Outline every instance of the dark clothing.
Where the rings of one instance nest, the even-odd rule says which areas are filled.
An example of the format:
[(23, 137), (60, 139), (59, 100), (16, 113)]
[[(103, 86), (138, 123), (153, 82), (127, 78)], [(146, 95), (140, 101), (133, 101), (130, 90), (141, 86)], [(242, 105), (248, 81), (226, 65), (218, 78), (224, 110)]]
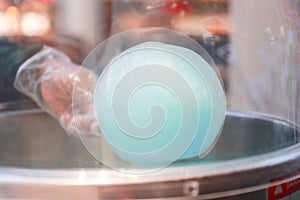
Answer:
[(38, 52), (42, 49), (42, 45), (33, 45), (17, 44), (0, 38), (0, 103), (5, 102), (12, 101), (20, 99), (21, 94), (15, 89), (13, 85), (15, 78), (17, 72), (21, 64), (26, 60)]

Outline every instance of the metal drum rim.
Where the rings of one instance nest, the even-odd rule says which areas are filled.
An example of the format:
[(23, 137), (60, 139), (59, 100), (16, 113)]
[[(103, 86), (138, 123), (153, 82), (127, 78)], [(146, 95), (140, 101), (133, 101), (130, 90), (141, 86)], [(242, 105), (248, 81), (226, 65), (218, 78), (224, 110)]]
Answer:
[[(224, 196), (224, 191), (232, 191), (231, 194), (236, 194), (240, 193), (242, 189), (249, 191), (255, 191), (259, 189), (263, 189), (272, 185), (270, 182), (274, 177), (278, 177), (300, 170), (300, 143), (271, 152), (248, 157), (219, 162), (193, 166), (168, 168), (146, 175), (130, 175), (107, 169), (81, 168), (69, 169), (53, 169), (49, 170), (41, 169), (29, 169), (10, 167), (0, 167), (0, 185), (4, 185), (13, 187), (17, 185), (42, 185), (46, 187), (58, 186), (60, 187), (69, 186), (96, 187), (104, 194), (113, 194), (114, 192), (106, 189), (112, 186), (114, 191), (119, 190), (129, 192), (137, 197), (141, 198), (140, 193), (136, 191), (141, 187), (146, 188), (158, 186), (157, 184), (167, 184), (169, 189), (176, 187), (182, 188), (187, 183), (195, 181), (202, 185), (202, 190), (197, 194), (205, 196), (211, 194)], [(263, 120), (274, 121), (296, 127), (298, 131), (300, 127), (293, 123), (274, 116), (251, 112), (235, 111), (228, 111), (226, 115), (240, 116), (258, 118)], [(182, 190), (179, 190), (171, 194), (161, 191), (159, 197), (174, 197), (183, 195)], [(29, 113), (42, 113), (42, 110), (28, 110), (26, 111), (16, 112), (5, 116), (11, 116)], [(224, 180), (230, 180), (233, 176), (237, 180), (235, 183), (224, 185)], [(154, 192), (145, 198), (155, 198), (159, 196)], [(300, 177), (300, 173), (289, 179), (295, 179)], [(243, 182), (242, 187), (239, 183)]]

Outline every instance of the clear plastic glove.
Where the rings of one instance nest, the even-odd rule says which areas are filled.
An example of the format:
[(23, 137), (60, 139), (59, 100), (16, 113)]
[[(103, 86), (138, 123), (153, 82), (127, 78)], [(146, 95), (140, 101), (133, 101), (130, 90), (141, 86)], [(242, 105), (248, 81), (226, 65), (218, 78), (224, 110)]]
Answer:
[[(41, 108), (54, 117), (58, 119), (61, 125), (69, 135), (75, 136), (84, 135), (100, 135), (97, 121), (94, 113), (93, 102), (93, 92), (97, 80), (95, 74), (89, 70), (81, 67), (71, 62), (67, 56), (61, 52), (55, 49), (46, 47), (43, 50), (26, 61), (20, 68), (17, 74), (14, 85), (17, 90), (33, 99)], [(76, 87), (76, 95), (72, 98), (73, 88)]]

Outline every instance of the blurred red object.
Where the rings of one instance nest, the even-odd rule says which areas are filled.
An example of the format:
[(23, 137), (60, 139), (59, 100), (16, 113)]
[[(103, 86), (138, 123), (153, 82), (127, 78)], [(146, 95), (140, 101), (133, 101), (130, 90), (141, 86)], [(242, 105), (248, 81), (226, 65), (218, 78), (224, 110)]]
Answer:
[(183, 16), (189, 12), (190, 12), (191, 8), (189, 2), (186, 0), (182, 0), (184, 1), (170, 1), (164, 5), (163, 10), (164, 8), (164, 11), (170, 14)]

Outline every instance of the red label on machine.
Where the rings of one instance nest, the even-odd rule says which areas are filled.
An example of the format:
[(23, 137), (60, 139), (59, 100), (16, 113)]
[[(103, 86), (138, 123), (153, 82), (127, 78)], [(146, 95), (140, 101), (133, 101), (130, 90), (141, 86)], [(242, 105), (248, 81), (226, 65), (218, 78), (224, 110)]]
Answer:
[[(278, 200), (281, 198), (283, 198), (290, 195), (300, 189), (300, 177), (297, 179), (281, 183), (277, 185), (272, 186), (268, 188), (268, 200)], [(293, 173), (279, 178), (273, 179), (271, 180), (271, 184), (272, 183), (284, 180), (290, 178), (291, 178), (300, 174), (300, 170)]]

